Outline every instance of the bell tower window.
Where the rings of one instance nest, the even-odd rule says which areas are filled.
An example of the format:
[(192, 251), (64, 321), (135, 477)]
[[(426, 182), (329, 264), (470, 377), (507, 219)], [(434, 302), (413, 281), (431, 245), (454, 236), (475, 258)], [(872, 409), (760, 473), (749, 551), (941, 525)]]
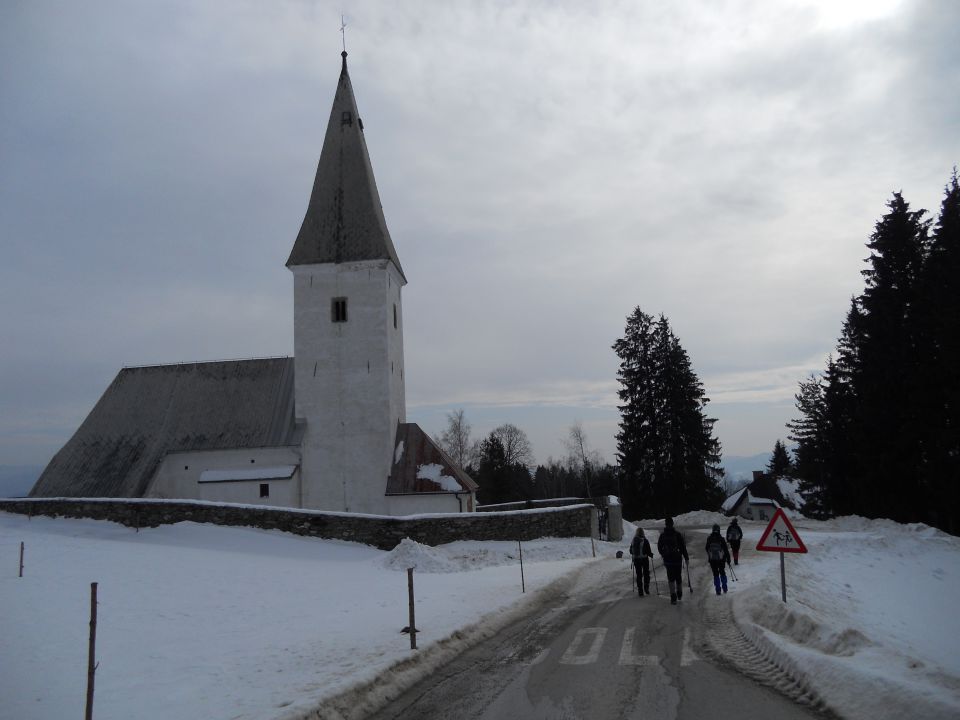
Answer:
[(344, 297), (332, 298), (331, 311), (331, 318), (333, 323), (345, 323), (347, 320), (347, 298)]

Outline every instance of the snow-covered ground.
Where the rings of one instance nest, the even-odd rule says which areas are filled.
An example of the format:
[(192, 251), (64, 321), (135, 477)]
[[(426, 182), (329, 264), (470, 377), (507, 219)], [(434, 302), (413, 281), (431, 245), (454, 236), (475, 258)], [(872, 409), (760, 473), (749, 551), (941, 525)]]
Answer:
[[(390, 553), (356, 544), (296, 537), (275, 532), (187, 523), (137, 531), (107, 522), (0, 515), (0, 718), (34, 720), (81, 716), (85, 699), (90, 582), (98, 582), (99, 603), (95, 713), (96, 718), (297, 718), (326, 699), (375, 680), (380, 694), (417, 678), (463, 647), (555, 597), (594, 563), (613, 563), (614, 551), (626, 547), (632, 532), (619, 544), (597, 543), (598, 560), (591, 559), (591, 541), (548, 539), (523, 544), (525, 594), (522, 590), (517, 544), (502, 542), (458, 542), (433, 549), (407, 541)], [(744, 634), (772, 661), (806, 680), (832, 708), (847, 718), (960, 718), (960, 619), (955, 607), (960, 587), (960, 540), (925, 527), (846, 518), (824, 523), (795, 518), (794, 524), (811, 553), (787, 558), (787, 604), (781, 601), (778, 556), (746, 550), (736, 571), (739, 579), (717, 603), (729, 603)], [(694, 565), (703, 561), (698, 528), (727, 521), (714, 513), (692, 513), (676, 519), (688, 534)], [(419, 651), (409, 648), (406, 568), (414, 565)], [(744, 548), (754, 547), (765, 524), (744, 522)], [(20, 541), (26, 546), (24, 578), (17, 577)]]

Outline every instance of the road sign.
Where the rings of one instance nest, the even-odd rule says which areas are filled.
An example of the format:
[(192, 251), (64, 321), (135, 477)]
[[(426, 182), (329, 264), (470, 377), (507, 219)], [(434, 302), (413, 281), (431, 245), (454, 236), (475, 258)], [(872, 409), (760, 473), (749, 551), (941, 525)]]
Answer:
[(807, 549), (787, 517), (782, 508), (778, 508), (763, 534), (757, 546), (756, 550), (786, 553), (808, 553)]

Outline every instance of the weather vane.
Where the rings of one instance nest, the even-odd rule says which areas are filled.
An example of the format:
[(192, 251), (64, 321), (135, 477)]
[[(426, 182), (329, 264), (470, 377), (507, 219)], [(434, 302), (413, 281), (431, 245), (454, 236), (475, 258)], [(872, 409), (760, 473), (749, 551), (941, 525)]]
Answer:
[(345, 19), (343, 15), (341, 15), (341, 26), (340, 31), (342, 35), (343, 52), (346, 52), (345, 39), (345, 29), (347, 26)]

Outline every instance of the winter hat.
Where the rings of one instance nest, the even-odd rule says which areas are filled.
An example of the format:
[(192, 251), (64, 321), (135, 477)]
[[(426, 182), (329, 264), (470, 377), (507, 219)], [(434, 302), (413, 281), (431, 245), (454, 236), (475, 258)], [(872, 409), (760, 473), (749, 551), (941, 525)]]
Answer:
[(644, 531), (641, 527), (637, 527), (636, 530), (636, 535), (640, 537), (644, 537), (645, 536)]
[(668, 516), (665, 520), (665, 526), (668, 528), (672, 528), (674, 524), (673, 518), (669, 517)]

